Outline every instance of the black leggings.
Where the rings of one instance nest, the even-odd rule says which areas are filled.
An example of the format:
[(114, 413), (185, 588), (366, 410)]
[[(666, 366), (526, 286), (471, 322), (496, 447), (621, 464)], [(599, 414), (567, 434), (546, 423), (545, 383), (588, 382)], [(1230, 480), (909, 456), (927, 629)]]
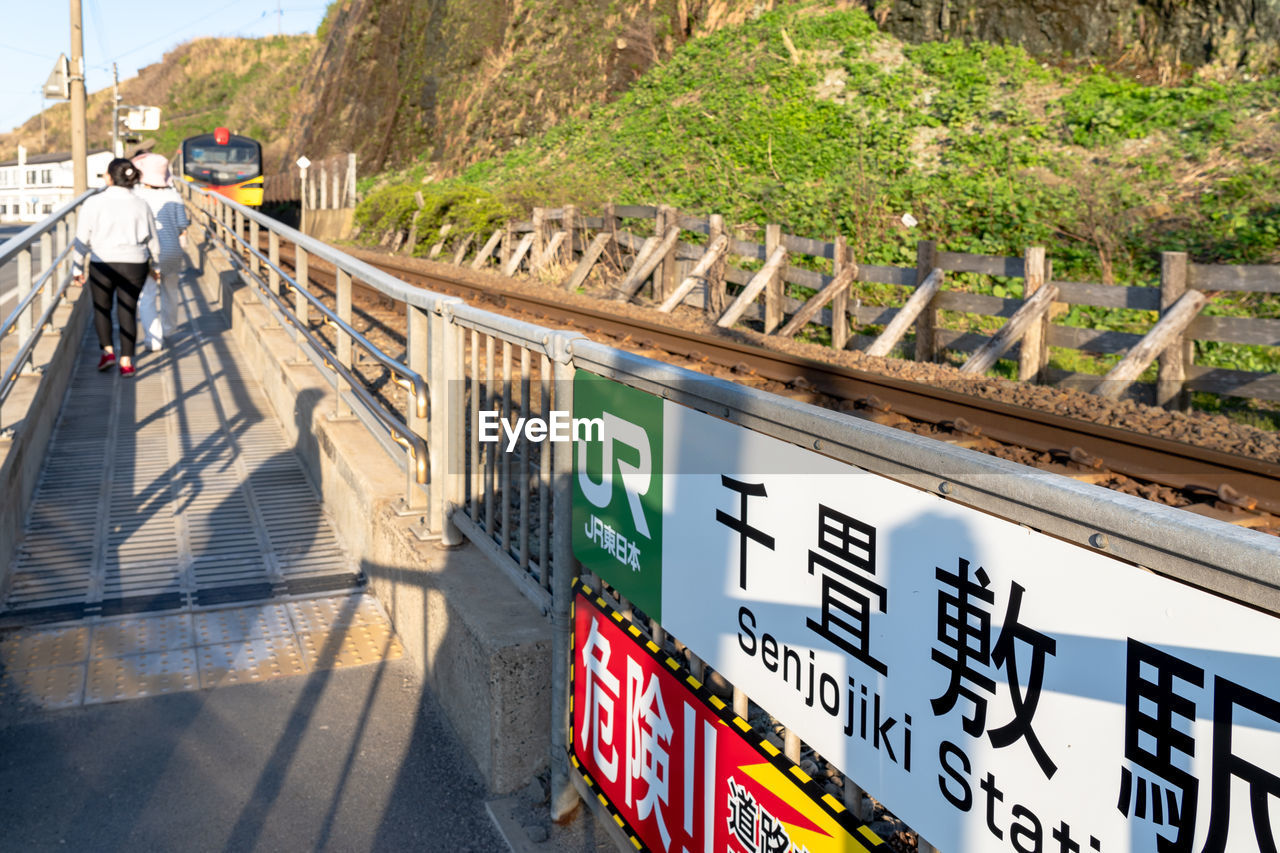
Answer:
[(133, 263), (111, 262), (92, 262), (89, 266), (89, 278), (95, 310), (95, 326), (100, 345), (103, 349), (113, 345), (111, 315), (113, 296), (117, 299), (121, 344), (119, 356), (132, 359), (135, 352), (137, 328), (136, 310), (139, 296), (150, 266), (147, 262)]

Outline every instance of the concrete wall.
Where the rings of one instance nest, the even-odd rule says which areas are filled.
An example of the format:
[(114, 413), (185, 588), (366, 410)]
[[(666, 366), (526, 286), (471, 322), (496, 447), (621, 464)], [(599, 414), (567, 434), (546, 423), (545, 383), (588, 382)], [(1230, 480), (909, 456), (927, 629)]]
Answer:
[[(7, 595), (11, 580), (11, 570), (17, 544), (21, 537), (26, 516), (39, 476), (46, 450), (72, 374), (89, 313), (88, 297), (82, 294), (83, 288), (71, 285), (62, 304), (54, 313), (52, 327), (44, 333), (36, 347), (33, 362), (42, 372), (19, 377), (0, 413), (0, 427), (15, 427), (12, 437), (0, 437), (0, 546), (0, 599)], [(7, 368), (11, 355), (7, 347), (1, 360)], [(10, 341), (11, 346), (16, 350), (16, 341)]]
[(349, 239), (352, 232), (354, 217), (354, 208), (343, 208), (341, 209), (307, 209), (306, 214), (306, 223), (305, 233), (318, 239), (330, 242)]
[(230, 321), (236, 338), (321, 493), (348, 550), (369, 578), (371, 588), (384, 604), (405, 647), (441, 703), (494, 793), (510, 793), (525, 785), (548, 765), (550, 745), (550, 625), (537, 608), (471, 544), (452, 551), (418, 540), (408, 528), (419, 519), (396, 515), (395, 504), (403, 493), (404, 474), (358, 420), (333, 418), (335, 397), (328, 383), (310, 362), (296, 362), (296, 346), (223, 255), (193, 240), (190, 255), (210, 310), (222, 310)]

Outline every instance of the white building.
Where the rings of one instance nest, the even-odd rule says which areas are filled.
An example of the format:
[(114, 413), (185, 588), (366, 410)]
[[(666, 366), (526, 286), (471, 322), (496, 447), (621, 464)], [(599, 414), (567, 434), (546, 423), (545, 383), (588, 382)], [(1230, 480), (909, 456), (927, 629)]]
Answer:
[[(28, 155), (24, 147), (19, 146), (17, 159), (0, 161), (0, 223), (29, 223), (39, 221), (63, 204), (73, 199), (73, 166), (70, 152)], [(111, 151), (103, 149), (88, 154), (88, 182), (90, 188), (105, 186), (104, 173), (113, 156)]]

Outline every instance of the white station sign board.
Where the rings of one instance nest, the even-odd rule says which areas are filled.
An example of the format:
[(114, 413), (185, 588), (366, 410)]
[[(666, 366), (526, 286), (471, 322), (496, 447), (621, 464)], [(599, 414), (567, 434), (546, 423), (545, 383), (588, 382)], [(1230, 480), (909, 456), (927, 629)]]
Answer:
[(578, 444), (575, 474), (575, 553), (603, 579), (641, 602), (672, 634), (945, 853), (956, 851), (1274, 851), (1272, 821), (1280, 822), (1280, 621), (1105, 556), (656, 397), (580, 372), (575, 383), (575, 417), (604, 417), (603, 438)]

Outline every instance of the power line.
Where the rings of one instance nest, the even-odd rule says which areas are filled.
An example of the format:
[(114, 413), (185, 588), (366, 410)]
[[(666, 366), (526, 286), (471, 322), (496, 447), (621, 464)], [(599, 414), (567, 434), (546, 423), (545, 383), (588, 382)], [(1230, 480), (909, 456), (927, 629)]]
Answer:
[(231, 0), (233, 1), (193, 20), (179, 28), (120, 54), (113, 58), (117, 60), (144, 49), (184, 31), (195, 25), (228, 9), (239, 4), (242, 0)]

